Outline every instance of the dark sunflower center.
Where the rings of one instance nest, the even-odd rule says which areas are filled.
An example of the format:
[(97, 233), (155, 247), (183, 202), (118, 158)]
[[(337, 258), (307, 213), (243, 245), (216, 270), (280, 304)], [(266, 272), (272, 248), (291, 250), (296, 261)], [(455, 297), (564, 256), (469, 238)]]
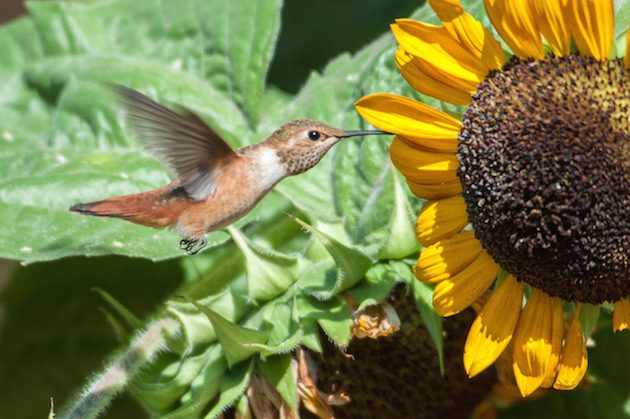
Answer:
[(474, 312), (469, 309), (459, 315), (444, 319), (444, 372), (440, 374), (440, 364), (428, 331), (419, 314), (414, 300), (404, 287), (397, 287), (389, 299), (401, 318), (401, 328), (399, 332), (377, 339), (353, 339), (347, 349), (354, 359), (343, 356), (337, 347), (324, 338), (324, 356), (313, 357), (318, 364), (318, 387), (325, 392), (342, 391), (349, 395), (351, 402), (343, 406), (335, 407), (336, 418), (413, 418), (417, 419), (442, 418), (469, 418), (474, 409), (487, 395), (497, 380), (496, 370), (491, 368), (471, 380), (467, 379), (461, 360), (461, 352), (469, 329), (475, 317)]
[(564, 299), (592, 303), (617, 300), (630, 294), (630, 76), (620, 59), (601, 62), (585, 57), (570, 55), (526, 62), (514, 59), (501, 70), (490, 74), (479, 87), (464, 115), (458, 153), (460, 164), (458, 175), (462, 184), (469, 217), (478, 239), (499, 264), (518, 278), (550, 294)]

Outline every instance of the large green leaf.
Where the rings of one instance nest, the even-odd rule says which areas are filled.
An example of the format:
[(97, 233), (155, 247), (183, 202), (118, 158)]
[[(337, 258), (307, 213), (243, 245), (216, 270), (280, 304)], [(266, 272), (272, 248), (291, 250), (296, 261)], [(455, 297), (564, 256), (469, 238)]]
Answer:
[[(143, 151), (126, 128), (118, 104), (97, 82), (107, 81), (121, 83), (145, 91), (166, 104), (182, 104), (198, 113), (236, 147), (253, 141), (251, 128), (258, 118), (267, 68), (278, 30), (280, 0), (241, 2), (238, 9), (229, 2), (219, 5), (190, 0), (174, 3), (153, 0), (142, 2), (123, 0), (106, 0), (87, 4), (75, 2), (31, 2), (28, 7), (32, 15), (0, 29), (3, 68), (0, 75), (4, 87), (0, 93), (0, 108), (5, 116), (0, 124), (0, 160), (4, 161), (0, 170), (0, 214), (7, 226), (0, 235), (0, 255), (28, 262), (79, 254), (91, 255), (118, 254), (160, 259), (181, 255), (176, 233), (156, 231), (116, 220), (91, 219), (71, 214), (66, 210), (71, 204), (150, 189), (165, 184), (169, 178), (164, 166)], [(229, 236), (222, 231), (209, 235), (209, 248), (224, 243)], [(252, 214), (241, 226), (257, 218)]]
[[(375, 85), (406, 87), (391, 61), (393, 42), (387, 35), (353, 57), (343, 56), (328, 65), (321, 75), (315, 73), (292, 101), (274, 91), (263, 97), (263, 83), (278, 26), (278, 0), (254, 1), (239, 5), (240, 14), (228, 1), (211, 6), (190, 0), (173, 5), (155, 0), (139, 3), (126, 0), (111, 0), (91, 3), (33, 2), (29, 6), (33, 16), (0, 30), (0, 38), (13, 71), (6, 70), (6, 79), (16, 78), (19, 82), (7, 96), (4, 112), (15, 117), (0, 122), (0, 132), (7, 146), (2, 149), (2, 156), (13, 165), (6, 165), (0, 190), (0, 214), (11, 223), (0, 238), (0, 255), (28, 262), (74, 255), (120, 254), (147, 257), (155, 260), (181, 255), (176, 234), (151, 230), (117, 220), (87, 218), (66, 212), (70, 205), (116, 195), (137, 192), (162, 185), (170, 179), (164, 167), (139, 147), (124, 122), (115, 100), (95, 82), (117, 82), (142, 90), (167, 105), (182, 104), (196, 112), (236, 146), (260, 140), (289, 118), (312, 117), (349, 129), (360, 126), (360, 121), (351, 104)], [(379, 222), (386, 208), (394, 206), (387, 149), (389, 141), (386, 137), (344, 141), (311, 172), (282, 182), (278, 189), (311, 218), (329, 221), (342, 219), (352, 238), (366, 245), (393, 241), (386, 234), (402, 218), (394, 212), (389, 223)], [(209, 249), (223, 243), (229, 238), (223, 231), (209, 234)], [(19, 47), (29, 29), (39, 34), (24, 53)], [(257, 110), (264, 101), (266, 112), (260, 120)], [(254, 213), (239, 224), (244, 225), (257, 218)], [(420, 15), (431, 16), (427, 6)]]
[(253, 123), (258, 119), (265, 77), (278, 32), (281, 0), (250, 1), (235, 3), (228, 0), (205, 2), (194, 0), (183, 0), (175, 2), (152, 0), (133, 2), (126, 0), (108, 0), (89, 4), (65, 2), (30, 2), (29, 7), (39, 31), (41, 44), (46, 55), (91, 55), (108, 54), (148, 58), (207, 80), (213, 85), (232, 97)]
[(617, 55), (621, 56), (629, 53), (625, 51), (626, 41), (626, 36), (628, 36), (628, 31), (630, 31), (630, 0), (614, 0), (615, 10), (615, 36)]

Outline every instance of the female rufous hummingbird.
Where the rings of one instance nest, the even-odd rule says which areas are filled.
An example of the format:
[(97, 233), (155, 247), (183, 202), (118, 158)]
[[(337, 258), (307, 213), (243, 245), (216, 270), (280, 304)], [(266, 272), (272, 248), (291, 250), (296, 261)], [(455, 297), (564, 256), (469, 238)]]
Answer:
[(179, 246), (191, 255), (198, 253), (208, 243), (204, 233), (225, 227), (244, 216), (283, 178), (302, 173), (316, 165), (330, 148), (344, 138), (374, 134), (387, 134), (381, 131), (344, 131), (313, 120), (296, 120), (285, 124), (260, 143), (246, 146), (235, 150), (211, 128), (192, 112), (177, 113), (134, 90), (120, 86), (113, 86), (127, 107), (129, 120), (148, 149), (175, 171), (177, 178), (167, 185), (157, 189), (144, 192), (73, 205), (70, 211), (93, 216), (120, 218), (134, 223), (156, 228), (174, 227), (184, 237)]

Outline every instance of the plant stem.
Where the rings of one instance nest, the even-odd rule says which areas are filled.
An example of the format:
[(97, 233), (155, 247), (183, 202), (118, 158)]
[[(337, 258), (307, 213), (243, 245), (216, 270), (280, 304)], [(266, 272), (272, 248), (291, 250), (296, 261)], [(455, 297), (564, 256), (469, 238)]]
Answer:
[(68, 419), (90, 419), (98, 417), (118, 394), (124, 390), (127, 384), (140, 367), (151, 361), (160, 350), (164, 349), (167, 336), (172, 336), (178, 333), (180, 326), (178, 322), (171, 318), (162, 318), (149, 325), (146, 331), (139, 333), (127, 350), (120, 356), (116, 358), (106, 367), (104, 371), (88, 384), (78, 398), (62, 417)]

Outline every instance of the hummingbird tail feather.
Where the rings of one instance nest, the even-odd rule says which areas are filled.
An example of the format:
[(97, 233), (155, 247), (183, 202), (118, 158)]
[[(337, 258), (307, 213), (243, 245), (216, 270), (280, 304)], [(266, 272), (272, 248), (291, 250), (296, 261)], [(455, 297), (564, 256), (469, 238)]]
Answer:
[(70, 211), (86, 215), (105, 217), (122, 218), (126, 218), (128, 216), (120, 212), (121, 208), (116, 205), (112, 205), (111, 200), (101, 200), (88, 203), (81, 203), (73, 205), (69, 209)]
[(121, 218), (134, 223), (157, 228), (165, 228), (175, 223), (183, 208), (177, 202), (173, 202), (160, 205), (154, 205), (160, 196), (160, 191), (149, 191), (143, 193), (109, 198), (102, 200), (86, 203), (81, 203), (71, 206), (69, 210), (80, 214), (101, 217)]

